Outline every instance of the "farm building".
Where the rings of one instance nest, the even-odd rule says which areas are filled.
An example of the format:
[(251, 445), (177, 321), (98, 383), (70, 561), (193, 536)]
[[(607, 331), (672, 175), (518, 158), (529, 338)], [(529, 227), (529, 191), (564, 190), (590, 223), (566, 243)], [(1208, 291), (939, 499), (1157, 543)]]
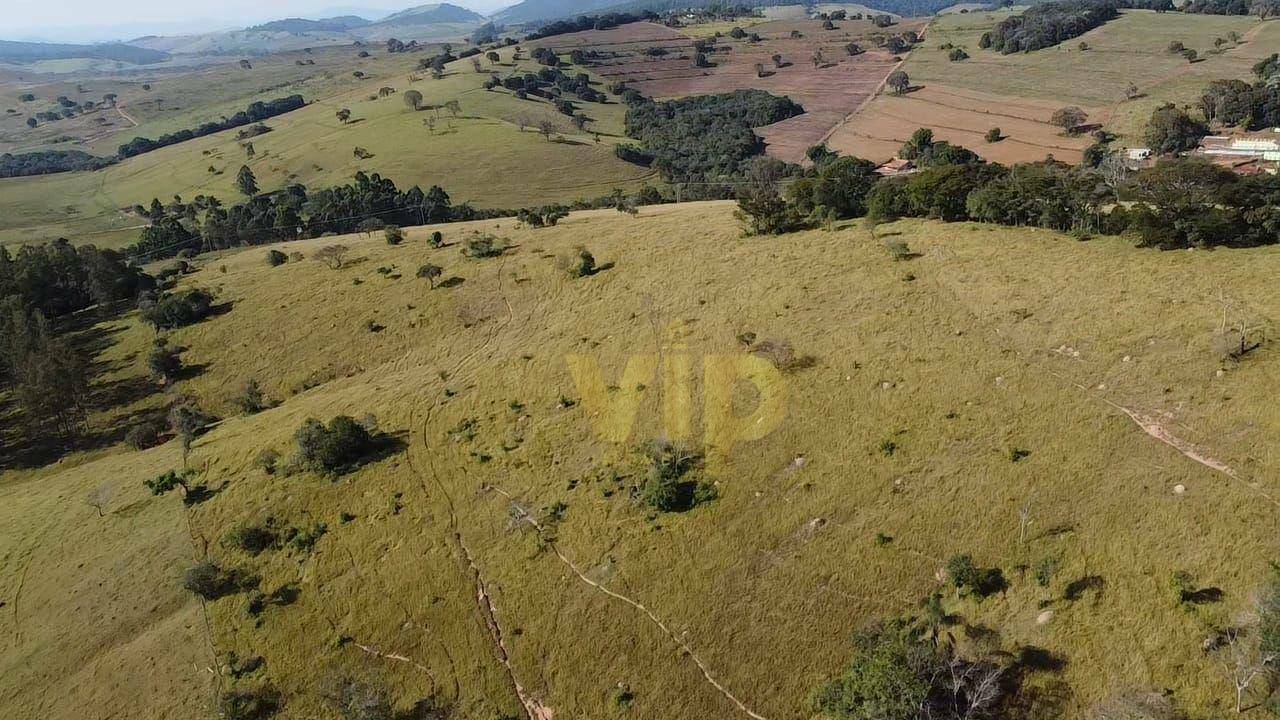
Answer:
[(1280, 162), (1280, 129), (1274, 129), (1268, 132), (1204, 137), (1199, 152), (1208, 156), (1256, 158), (1273, 162)]

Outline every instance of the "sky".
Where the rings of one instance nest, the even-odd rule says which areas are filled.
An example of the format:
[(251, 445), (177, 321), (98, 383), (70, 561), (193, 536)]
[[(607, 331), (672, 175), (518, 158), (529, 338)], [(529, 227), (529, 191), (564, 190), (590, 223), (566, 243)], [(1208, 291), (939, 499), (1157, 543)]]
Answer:
[[(355, 14), (372, 19), (433, 0), (218, 0), (213, 3), (195, 3), (167, 0), (4, 0), (7, 9), (0, 16), (0, 40), (40, 40), (70, 42), (96, 42), (110, 40), (124, 40), (148, 34), (183, 34), (235, 28), (286, 17), (315, 18)], [(486, 14), (515, 3), (516, 0), (448, 0), (454, 4)]]

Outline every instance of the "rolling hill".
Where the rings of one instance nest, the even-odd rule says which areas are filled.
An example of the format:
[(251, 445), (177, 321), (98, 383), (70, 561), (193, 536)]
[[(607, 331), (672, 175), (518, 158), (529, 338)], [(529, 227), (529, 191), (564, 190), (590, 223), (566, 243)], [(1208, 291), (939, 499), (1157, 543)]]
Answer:
[(119, 43), (110, 43), (90, 45), (20, 42), (0, 40), (0, 62), (25, 63), (47, 60), (72, 59), (83, 58), (115, 61), (141, 65), (159, 63), (169, 59), (168, 53), (149, 48)]
[(418, 6), (394, 13), (378, 21), (375, 25), (417, 25), (447, 23), (481, 23), (485, 22), (485, 17), (473, 11), (447, 3), (437, 3)]
[(291, 18), (264, 23), (247, 29), (253, 31), (279, 31), (300, 33), (321, 31), (326, 32), (341, 32), (370, 25), (372, 21), (356, 16), (341, 16), (337, 17), (314, 20), (299, 18)]
[[(178, 439), (138, 452), (114, 440), (50, 467), (10, 472), (0, 482), (0, 573), (7, 628), (0, 650), (0, 701), (13, 717), (78, 720), (89, 703), (121, 717), (215, 717), (212, 697), (271, 687), (284, 701), (276, 720), (359, 717), (332, 709), (334, 677), (380, 690), (402, 718), (413, 707), (449, 707), (449, 718), (809, 718), (812, 690), (847, 667), (857, 629), (913, 613), (935, 592), (946, 635), (968, 652), (992, 652), (1037, 712), (1012, 717), (1083, 719), (1117, 687), (1159, 691), (1195, 718), (1231, 716), (1232, 692), (1202, 641), (1244, 611), (1277, 546), (1276, 408), (1266, 392), (1280, 367), (1270, 345), (1246, 362), (1225, 364), (1211, 349), (1225, 296), (1261, 318), (1277, 316), (1277, 249), (1184, 253), (1142, 251), (1115, 237), (1083, 242), (1047, 231), (918, 221), (743, 239), (727, 202), (574, 213), (552, 228), (519, 227), (512, 219), (410, 229), (400, 246), (366, 234), (277, 245), (294, 259), (272, 268), (262, 247), (195, 260), (182, 285), (215, 291), (222, 313), (166, 335), (189, 369), (173, 390), (225, 419), (195, 440), (187, 464), (209, 491), (202, 498), (154, 497), (142, 482), (185, 463)], [(133, 311), (84, 331), (95, 361), (93, 432), (114, 433), (162, 410), (170, 399), (147, 376), (155, 334)], [(655, 512), (634, 491), (649, 471), (636, 447), (664, 434), (727, 453), (727, 466), (699, 470), (717, 486), (716, 498), (682, 512)], [(334, 478), (288, 467), (304, 420), (356, 416), (396, 440), (395, 449)], [(783, 408), (756, 421), (756, 395), (732, 394), (742, 440), (710, 434), (716, 367), (738, 362)], [(204, 558), (239, 572), (257, 588), (202, 601), (182, 589), (184, 572)], [(983, 599), (956, 591), (943, 568), (958, 554), (1002, 573), (1004, 589)], [(571, 280), (556, 261), (584, 244), (609, 270)], [(458, 251), (474, 233), (491, 234), (509, 247), (500, 257), (472, 261)], [(748, 340), (809, 359), (784, 373), (747, 349)], [(254, 377), (271, 407), (242, 415), (230, 397)], [(337, 270), (317, 260), (334, 243), (349, 249)], [(600, 363), (596, 381), (574, 374), (576, 358)], [(442, 268), (447, 285), (414, 277), (427, 264)], [(895, 260), (886, 242), (910, 247), (915, 259)], [(1173, 577), (1201, 599), (1179, 602)], [(606, 419), (635, 417), (614, 436)], [(246, 548), (246, 530), (267, 540)]]

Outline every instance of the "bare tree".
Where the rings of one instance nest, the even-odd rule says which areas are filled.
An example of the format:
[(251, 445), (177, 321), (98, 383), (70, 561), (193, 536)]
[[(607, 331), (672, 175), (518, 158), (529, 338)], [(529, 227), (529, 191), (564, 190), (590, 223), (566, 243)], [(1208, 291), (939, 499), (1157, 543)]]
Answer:
[(557, 131), (557, 127), (554, 122), (545, 119), (538, 122), (538, 130), (543, 135), (546, 140), (550, 141), (552, 135)]
[(1019, 517), (1019, 547), (1025, 545), (1027, 531), (1031, 523), (1032, 507), (1034, 496), (1034, 490), (1028, 497), (1025, 504), (1020, 507), (1018, 511)]
[(1237, 628), (1226, 630), (1223, 648), (1218, 651), (1221, 670), (1233, 687), (1235, 698), (1235, 713), (1243, 713), (1245, 699), (1255, 682), (1267, 678), (1275, 672), (1277, 663), (1280, 662), (1280, 653), (1262, 649), (1256, 638), (1247, 636), (1243, 631)]
[(96, 510), (99, 517), (104, 517), (104, 509), (109, 503), (111, 495), (110, 488), (104, 484), (96, 487), (87, 494), (85, 499), (85, 503)]

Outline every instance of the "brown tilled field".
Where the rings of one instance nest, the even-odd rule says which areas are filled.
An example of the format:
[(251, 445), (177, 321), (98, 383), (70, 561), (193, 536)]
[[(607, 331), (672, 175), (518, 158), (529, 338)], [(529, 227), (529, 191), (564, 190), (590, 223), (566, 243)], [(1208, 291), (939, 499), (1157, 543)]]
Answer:
[[(1088, 134), (1070, 138), (1048, 120), (1060, 105), (1052, 102), (993, 95), (941, 85), (929, 85), (900, 96), (884, 95), (834, 131), (828, 142), (831, 148), (843, 154), (879, 161), (890, 159), (916, 128), (925, 127), (932, 129), (936, 138), (963, 145), (990, 160), (1007, 163), (1043, 160), (1047, 154), (1071, 163), (1080, 162), (1083, 150), (1093, 141)], [(990, 128), (999, 128), (1005, 138), (993, 144), (983, 137)], [(1105, 111), (1084, 107), (1092, 122), (1105, 122)]]
[[(823, 30), (820, 22), (808, 20), (780, 20), (751, 26), (761, 38), (760, 43), (719, 37), (716, 51), (707, 54), (714, 67), (698, 68), (693, 63), (693, 39), (670, 28), (648, 23), (637, 23), (603, 31), (588, 31), (550, 38), (543, 44), (560, 52), (586, 48), (608, 56), (594, 68), (597, 75), (609, 81), (622, 81), (648, 96), (660, 99), (757, 89), (792, 98), (806, 109), (806, 114), (759, 130), (773, 156), (796, 163), (804, 159), (804, 150), (821, 142), (874, 94), (898, 62), (889, 53), (875, 49), (874, 35), (923, 30), (925, 20), (905, 21), (886, 30), (877, 28), (867, 21), (842, 21), (835, 30)], [(843, 47), (853, 41), (869, 51), (850, 58)], [(648, 48), (661, 48), (666, 54), (647, 55)], [(782, 57), (778, 65), (773, 60), (775, 55)]]

